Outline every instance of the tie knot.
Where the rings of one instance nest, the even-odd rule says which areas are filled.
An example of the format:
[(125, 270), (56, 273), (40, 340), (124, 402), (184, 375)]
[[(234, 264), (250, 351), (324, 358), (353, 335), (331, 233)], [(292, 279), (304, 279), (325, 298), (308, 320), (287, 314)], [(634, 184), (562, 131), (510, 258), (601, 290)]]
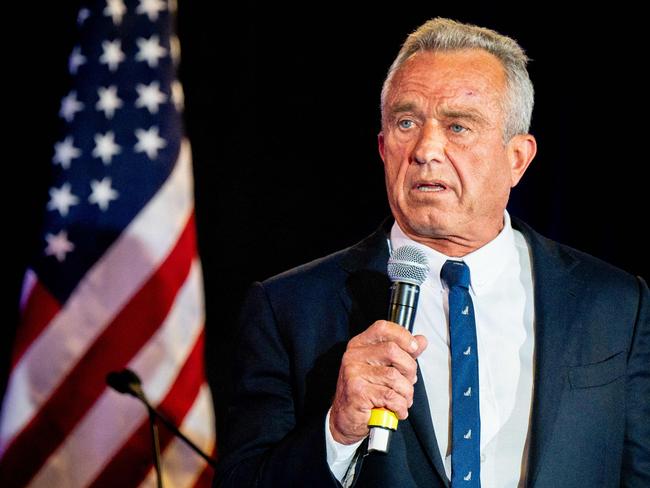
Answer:
[(460, 261), (447, 260), (444, 264), (441, 271), (441, 278), (447, 285), (450, 288), (457, 286), (465, 288), (469, 288), (470, 280), (470, 271), (468, 266), (464, 262)]

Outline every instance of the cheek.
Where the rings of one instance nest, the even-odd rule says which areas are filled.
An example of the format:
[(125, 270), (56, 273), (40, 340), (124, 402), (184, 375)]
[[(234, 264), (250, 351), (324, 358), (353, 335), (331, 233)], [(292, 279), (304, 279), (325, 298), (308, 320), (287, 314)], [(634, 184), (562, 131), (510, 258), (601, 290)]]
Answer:
[(390, 185), (396, 189), (404, 181), (408, 166), (408, 152), (404, 145), (400, 144), (396, 140), (387, 139), (385, 145), (384, 162), (386, 177)]
[(468, 172), (476, 179), (480, 180), (491, 181), (498, 185), (503, 181), (510, 179), (510, 173), (507, 152), (501, 143), (497, 141), (490, 141), (490, 143), (479, 144), (466, 147), (464, 151), (465, 158), (470, 164), (467, 165)]
[(401, 169), (399, 165), (395, 164), (386, 170), (386, 185), (388, 193), (392, 196), (392, 199), (401, 199), (404, 194), (404, 173)]
[(465, 191), (473, 187), (486, 169), (484, 162), (485, 160), (484, 156), (474, 148), (466, 145), (454, 144), (449, 144), (446, 149), (446, 154), (451, 164), (451, 169), (455, 174), (464, 190)]

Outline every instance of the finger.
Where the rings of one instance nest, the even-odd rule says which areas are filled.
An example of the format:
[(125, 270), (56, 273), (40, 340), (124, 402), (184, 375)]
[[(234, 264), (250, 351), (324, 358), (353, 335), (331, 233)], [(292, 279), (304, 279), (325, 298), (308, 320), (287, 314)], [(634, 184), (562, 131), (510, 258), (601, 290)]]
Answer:
[[(410, 405), (409, 401), (404, 397), (391, 388), (378, 385), (369, 384), (365, 392), (369, 401), (374, 406), (371, 408), (385, 408), (395, 413), (399, 420), (405, 420), (408, 416), (408, 409)], [(368, 419), (369, 421), (370, 413), (368, 410)]]
[(367, 360), (369, 364), (394, 367), (402, 375), (414, 384), (417, 371), (417, 363), (415, 359), (393, 342), (387, 342), (368, 347)]
[[(398, 387), (404, 390), (404, 394), (396, 389), (386, 385), (380, 384), (384, 382), (389, 383), (389, 381), (378, 380), (379, 384), (373, 382), (372, 373), (365, 375), (355, 375), (346, 379), (338, 384), (335, 402), (338, 408), (345, 411), (369, 412), (371, 409), (379, 407), (392, 409), (394, 407), (399, 409), (402, 413), (409, 408), (412, 403), (413, 395), (412, 386), (407, 383), (402, 386)], [(401, 381), (406, 381), (403, 377)]]
[[(347, 350), (344, 354), (342, 365), (345, 369), (354, 365), (370, 365), (374, 367), (382, 366), (395, 368), (402, 375), (413, 384), (416, 380), (417, 364), (415, 359), (393, 342), (383, 342), (354, 348)], [(349, 374), (364, 374), (359, 371), (355, 371)]]
[(409, 331), (395, 323), (383, 320), (375, 322), (365, 331), (352, 339), (350, 343), (353, 347), (387, 342), (394, 342), (402, 349), (410, 354), (414, 353), (419, 350), (419, 345), (417, 341)]
[(340, 388), (342, 395), (337, 395), (353, 399), (350, 403), (354, 403), (361, 408), (369, 406), (363, 405), (364, 393), (365, 388), (370, 384), (390, 388), (395, 390), (399, 394), (405, 398), (409, 407), (412, 403), (413, 399), (413, 386), (417, 380), (417, 374), (415, 373), (411, 376), (405, 376), (396, 368), (392, 366), (377, 365), (355, 362), (345, 362), (341, 367), (339, 379), (337, 383), (337, 393)]
[(382, 366), (376, 367), (377, 366), (369, 368), (368, 376), (370, 383), (390, 388), (394, 390), (400, 395), (405, 398), (409, 407), (412, 405), (413, 399), (413, 383), (415, 382), (408, 379), (395, 368)]
[(425, 336), (421, 335), (417, 335), (413, 337), (418, 343), (418, 348), (416, 352), (414, 353), (413, 357), (416, 358), (425, 350), (428, 345), (428, 341)]

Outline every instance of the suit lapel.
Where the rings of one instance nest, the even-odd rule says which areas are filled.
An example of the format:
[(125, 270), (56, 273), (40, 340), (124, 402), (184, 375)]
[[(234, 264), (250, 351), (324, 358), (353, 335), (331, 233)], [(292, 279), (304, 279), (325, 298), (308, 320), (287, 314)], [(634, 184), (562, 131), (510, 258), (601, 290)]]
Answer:
[(411, 424), (414, 431), (420, 442), (422, 447), (433, 466), (446, 487), (450, 487), (450, 482), (446, 474), (438, 446), (434, 428), (432, 423), (428, 400), (422, 376), (418, 368), (418, 380), (415, 385), (413, 406), (409, 411), (409, 416), (407, 420)]
[[(362, 242), (349, 249), (346, 257), (343, 262), (343, 267), (350, 273), (346, 285), (346, 289), (341, 290), (341, 297), (350, 317), (350, 337), (359, 334), (375, 321), (386, 317), (390, 291), (390, 281), (386, 273), (386, 268), (389, 255), (387, 241), (393, 220), (388, 218), (379, 230)], [(409, 410), (408, 420), (431, 464), (442, 480), (445, 486), (449, 486), (432, 424), (424, 382), (418, 369), (418, 381), (415, 386), (413, 407)]]
[(533, 486), (544, 457), (545, 450), (553, 431), (563, 390), (566, 384), (565, 378), (569, 340), (577, 296), (576, 289), (581, 284), (571, 277), (570, 271), (576, 264), (575, 259), (559, 253), (559, 246), (535, 233), (530, 227), (513, 218), (513, 226), (525, 236), (531, 252), (534, 289), (535, 319), (534, 389), (529, 440), (528, 475), (528, 486)]

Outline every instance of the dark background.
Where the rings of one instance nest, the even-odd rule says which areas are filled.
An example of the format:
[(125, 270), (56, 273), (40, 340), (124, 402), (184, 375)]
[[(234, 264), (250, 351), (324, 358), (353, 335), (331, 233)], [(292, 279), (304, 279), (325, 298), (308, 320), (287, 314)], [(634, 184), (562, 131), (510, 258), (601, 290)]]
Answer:
[[(590, 253), (634, 273), (648, 277), (646, 153), (648, 83), (642, 68), (647, 59), (647, 40), (641, 41), (643, 14), (629, 9), (584, 10), (571, 14), (547, 4), (487, 6), (438, 7), (430, 1), (426, 7), (393, 1), (388, 9), (355, 7), (353, 2), (311, 2), (266, 6), (249, 1), (230, 4), (179, 0), (179, 30), (183, 60), (180, 73), (186, 92), (186, 127), (193, 146), (196, 183), (196, 206), (200, 250), (204, 268), (208, 321), (207, 363), (218, 413), (223, 411), (229, 388), (228, 367), (237, 312), (245, 289), (252, 282), (349, 245), (373, 231), (387, 214), (381, 161), (376, 151), (376, 135), (379, 130), (379, 95), (383, 77), (406, 35), (430, 17), (444, 16), (493, 28), (518, 40), (532, 59), (529, 70), (537, 93), (532, 129), (540, 150), (522, 183), (514, 190), (509, 209), (543, 234)], [(37, 245), (39, 223), (47, 197), (47, 177), (58, 126), (57, 111), (65, 93), (67, 58), (74, 43), (76, 4), (42, 6), (37, 13), (22, 7), (8, 15), (22, 27), (7, 40), (6, 100), (10, 110), (6, 146), (18, 149), (16, 156), (6, 154), (5, 167), (11, 169), (5, 192), (19, 190), (4, 206), (9, 218), (7, 231), (11, 312), (2, 328), (2, 358), (6, 358), (17, 316), (16, 303), (25, 264)]]

